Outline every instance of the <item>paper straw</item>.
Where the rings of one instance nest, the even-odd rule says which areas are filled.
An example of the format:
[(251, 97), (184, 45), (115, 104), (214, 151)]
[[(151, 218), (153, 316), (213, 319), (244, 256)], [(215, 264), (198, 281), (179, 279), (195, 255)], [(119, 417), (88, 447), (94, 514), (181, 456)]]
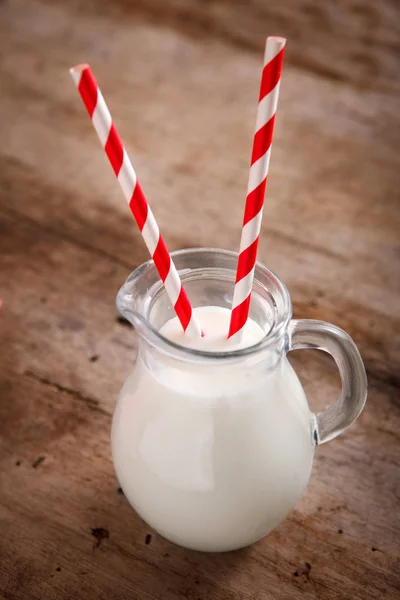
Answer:
[(284, 53), (286, 39), (279, 37), (268, 37), (266, 41), (264, 64), (261, 81), (256, 123), (247, 193), (238, 261), (233, 298), (229, 332), (229, 338), (242, 330), (248, 318), (261, 223), (271, 150), (271, 146), (277, 106)]
[(136, 176), (135, 172), (120, 138), (102, 94), (88, 64), (80, 64), (69, 70), (85, 105), (97, 134), (106, 153), (148, 249), (165, 287), (167, 293), (173, 305), (178, 318), (185, 332), (193, 336), (202, 336), (200, 325), (194, 315), (193, 310), (180, 278), (162, 237), (152, 212)]

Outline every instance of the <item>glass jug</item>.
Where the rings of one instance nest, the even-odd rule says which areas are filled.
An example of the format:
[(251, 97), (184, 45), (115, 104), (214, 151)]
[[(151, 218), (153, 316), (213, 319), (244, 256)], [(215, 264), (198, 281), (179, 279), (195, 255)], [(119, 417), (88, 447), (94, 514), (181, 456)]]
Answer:
[[(112, 428), (112, 453), (117, 476), (128, 501), (145, 521), (167, 539), (185, 547), (206, 551), (227, 551), (246, 546), (259, 540), (278, 525), (299, 499), (309, 480), (315, 446), (328, 441), (340, 434), (357, 418), (365, 404), (367, 386), (365, 370), (359, 353), (352, 339), (338, 327), (321, 321), (291, 320), (292, 310), (288, 291), (276, 275), (260, 262), (256, 266), (249, 316), (265, 331), (265, 336), (259, 343), (247, 348), (223, 353), (190, 349), (179, 345), (162, 336), (159, 331), (166, 321), (174, 317), (174, 311), (162, 285), (153, 262), (149, 261), (131, 274), (117, 295), (117, 309), (132, 323), (140, 337), (136, 363), (121, 392), (114, 414)], [(237, 253), (213, 249), (191, 249), (173, 252), (173, 258), (193, 306), (231, 306), (237, 259)], [(342, 394), (326, 411), (314, 414), (310, 411), (303, 389), (286, 356), (289, 351), (302, 348), (321, 349), (332, 355), (339, 369), (342, 383)]]

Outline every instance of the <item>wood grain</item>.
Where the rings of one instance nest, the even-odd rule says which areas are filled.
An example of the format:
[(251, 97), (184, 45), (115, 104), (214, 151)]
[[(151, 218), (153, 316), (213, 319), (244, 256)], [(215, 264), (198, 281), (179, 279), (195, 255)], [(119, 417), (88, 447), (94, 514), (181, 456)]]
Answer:
[[(398, 3), (342, 0), (334, 4), (289, 0), (280, 3), (183, 0), (86, 1), (16, 0), (0, 4), (0, 107), (2, 138), (0, 155), (0, 292), (4, 300), (0, 323), (0, 597), (8, 600), (53, 599), (218, 600), (349, 599), (398, 598), (400, 588), (399, 377), (400, 209), (398, 88), (400, 19)], [(367, 367), (370, 387), (367, 409), (353, 427), (342, 437), (318, 449), (311, 483), (301, 502), (281, 526), (260, 543), (244, 551), (218, 555), (195, 553), (173, 546), (148, 529), (120, 494), (110, 458), (109, 433), (115, 398), (135, 358), (135, 333), (116, 318), (115, 294), (129, 272), (148, 257), (71, 82), (67, 67), (83, 60), (91, 62), (170, 248), (206, 245), (237, 248), (247, 178), (264, 31), (289, 36), (259, 256), (289, 285), (296, 316), (329, 320), (348, 330), (359, 346)], [(338, 376), (331, 361), (316, 354), (300, 352), (292, 357), (313, 407), (327, 406), (338, 391)]]

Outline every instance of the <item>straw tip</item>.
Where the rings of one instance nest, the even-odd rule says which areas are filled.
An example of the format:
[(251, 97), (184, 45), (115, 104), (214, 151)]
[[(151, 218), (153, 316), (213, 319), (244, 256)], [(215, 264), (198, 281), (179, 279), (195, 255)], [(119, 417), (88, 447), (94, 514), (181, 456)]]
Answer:
[(69, 71), (71, 74), (72, 75), (75, 73), (79, 74), (83, 73), (81, 72), (90, 66), (86, 63), (80, 63), (70, 68)]
[(87, 63), (80, 63), (70, 68), (69, 71), (76, 86), (79, 87), (80, 80), (83, 72), (84, 71), (90, 67)]
[(287, 41), (287, 39), (283, 37), (279, 36), (268, 36), (266, 42), (266, 43), (270, 42), (271, 43), (279, 44), (283, 46), (286, 45)]

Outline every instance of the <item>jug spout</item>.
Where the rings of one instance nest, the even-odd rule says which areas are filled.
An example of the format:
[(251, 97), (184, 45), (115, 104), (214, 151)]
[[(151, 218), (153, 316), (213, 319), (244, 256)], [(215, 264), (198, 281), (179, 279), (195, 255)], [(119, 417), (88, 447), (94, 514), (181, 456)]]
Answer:
[(123, 288), (121, 288), (117, 296), (116, 303), (117, 308), (119, 313), (127, 320), (128, 320), (135, 329), (140, 327), (141, 320), (138, 313), (137, 308), (137, 300), (133, 294), (129, 294), (124, 292)]
[(149, 309), (155, 294), (161, 288), (162, 284), (157, 275), (151, 261), (141, 266), (132, 273), (125, 282), (117, 294), (116, 303), (117, 308), (120, 314), (128, 320), (136, 330), (140, 331), (152, 328), (149, 319)]

